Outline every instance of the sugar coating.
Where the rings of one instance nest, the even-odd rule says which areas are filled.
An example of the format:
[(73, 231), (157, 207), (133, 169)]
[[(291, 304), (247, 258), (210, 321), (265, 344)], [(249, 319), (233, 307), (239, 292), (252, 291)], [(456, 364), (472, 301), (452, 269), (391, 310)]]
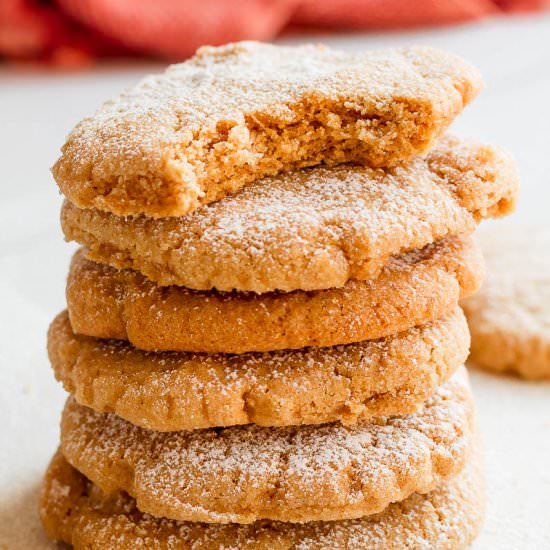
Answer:
[(267, 428), (252, 425), (185, 432), (156, 432), (137, 427), (112, 414), (99, 413), (80, 405), (72, 398), (67, 401), (61, 424), (61, 444), (64, 455), (70, 463), (105, 491), (124, 490), (135, 498), (139, 509), (155, 516), (181, 520), (220, 523), (250, 523), (260, 519), (300, 522), (357, 518), (379, 512), (392, 502), (402, 500), (414, 492), (428, 492), (462, 469), (471, 446), (473, 413), (470, 390), (465, 369), (461, 369), (429, 399), (417, 414), (378, 418), (348, 426), (338, 423), (310, 426)]
[(283, 47), (243, 41), (218, 48), (202, 47), (192, 59), (171, 67), (163, 74), (150, 76), (101, 107), (94, 115), (81, 121), (71, 133), (52, 172), (63, 193), (79, 207), (102, 209), (120, 215), (146, 214), (153, 217), (183, 215), (263, 177), (307, 166), (355, 161), (375, 166), (389, 166), (425, 151), (481, 89), (481, 77), (475, 69), (452, 54), (425, 47), (366, 52), (361, 54), (338, 52), (322, 46)]
[(103, 338), (126, 339), (137, 347), (149, 351), (181, 351), (235, 353), (338, 345), (385, 337), (440, 318), (454, 309), (459, 299), (470, 295), (480, 287), (484, 271), (480, 251), (471, 238), (446, 238), (422, 249), (391, 258), (377, 278), (365, 281), (350, 281), (343, 288), (309, 292), (275, 293), (271, 294), (199, 292), (179, 287), (159, 287), (135, 271), (114, 269), (85, 259), (83, 249), (77, 252), (72, 261), (67, 284), (67, 301), (72, 327), (76, 333)]
[(478, 294), (464, 301), (464, 306), (472, 334), (472, 360), (481, 366), (495, 371), (512, 371), (527, 379), (539, 379), (550, 378), (550, 230), (547, 226), (513, 225), (490, 229), (480, 234), (480, 240), (487, 262), (487, 278)]
[(190, 523), (157, 518), (139, 511), (134, 500), (125, 493), (117, 492), (107, 495), (69, 465), (59, 451), (53, 459), (46, 474), (42, 492), (40, 511), (43, 524), (50, 538), (73, 544), (75, 550), (103, 550), (110, 547), (119, 550), (323, 550), (400, 550), (404, 549), (427, 550), (440, 549), (461, 550), (469, 546), (480, 530), (484, 513), (484, 485), (478, 455), (472, 456), (460, 474), (427, 494), (413, 494), (403, 501), (391, 504), (381, 513), (354, 520), (295, 524), (261, 521), (249, 525)]
[(446, 236), (471, 233), (480, 219), (507, 214), (515, 203), (518, 181), (514, 164), (507, 154), (491, 147), (446, 136), (427, 155), (393, 169), (377, 170), (349, 165), (301, 170), (251, 184), (234, 194), (183, 217), (154, 219), (141, 216), (124, 218), (96, 210), (82, 210), (66, 201), (62, 213), (62, 225), (66, 238), (88, 246), (90, 258), (120, 268), (133, 268), (160, 285), (178, 285), (200, 290), (271, 292), (275, 290), (314, 290), (341, 287), (350, 280), (375, 278), (391, 256), (422, 247)]
[(158, 431), (175, 431), (253, 423), (264, 426), (315, 424), (337, 421), (352, 423), (375, 416), (414, 413), (466, 360), (469, 350), (469, 332), (462, 311), (457, 307), (443, 319), (383, 339), (342, 346), (239, 355), (143, 352), (123, 341), (103, 340), (73, 334), (66, 311), (59, 315), (51, 325), (48, 336), (49, 356), (56, 376), (79, 403), (101, 412), (113, 412), (137, 426)]

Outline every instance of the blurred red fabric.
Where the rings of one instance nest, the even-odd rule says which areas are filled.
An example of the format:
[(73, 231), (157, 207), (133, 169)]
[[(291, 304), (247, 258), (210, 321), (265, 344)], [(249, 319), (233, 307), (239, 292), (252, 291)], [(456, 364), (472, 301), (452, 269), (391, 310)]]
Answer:
[(0, 0), (0, 54), (8, 59), (44, 61), (59, 65), (79, 65), (92, 61), (95, 57), (129, 55), (152, 55), (173, 58), (181, 58), (193, 53), (198, 46), (205, 44), (215, 45), (243, 39), (270, 40), (289, 24), (346, 28), (400, 28), (418, 25), (446, 24), (475, 19), (503, 12), (524, 12), (544, 9), (550, 0), (389, 0), (72, 0)]
[(143, 0), (137, 2), (133, 0), (58, 0), (58, 4), (70, 15), (88, 25), (118, 39), (127, 46), (147, 53), (171, 57), (183, 57), (193, 52), (200, 46), (206, 44), (216, 45), (243, 39), (267, 40), (274, 37), (286, 24), (298, 4), (297, 0)]
[(90, 62), (96, 57), (123, 55), (130, 53), (115, 37), (103, 35), (93, 28), (86, 27), (71, 19), (58, 7), (49, 2), (33, 0), (0, 0), (0, 56), (15, 60), (28, 60), (51, 63), (64, 66), (80, 66)]
[(357, 28), (380, 28), (443, 24), (476, 19), (492, 13), (499, 12), (498, 8), (492, 0), (417, 0), (413, 2), (406, 0), (381, 1), (377, 0), (342, 0), (338, 1), (330, 0), (312, 0), (304, 3), (300, 6), (294, 16), (294, 20), (307, 25), (330, 26)]

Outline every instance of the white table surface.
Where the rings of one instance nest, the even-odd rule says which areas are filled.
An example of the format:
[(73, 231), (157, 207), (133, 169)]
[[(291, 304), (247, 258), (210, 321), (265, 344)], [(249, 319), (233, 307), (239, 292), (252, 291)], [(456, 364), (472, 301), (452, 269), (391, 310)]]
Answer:
[[(48, 170), (71, 126), (106, 99), (153, 67), (117, 67), (76, 74), (27, 74), (11, 69), (0, 69), (0, 149), (1, 153), (0, 254), (0, 549), (29, 550), (54, 547), (43, 538), (36, 514), (37, 490), (42, 472), (57, 445), (59, 416), (65, 395), (50, 371), (45, 350), (46, 330), (54, 315), (64, 307), (64, 285), (68, 262), (75, 245), (64, 244), (57, 220), (61, 201)], [(522, 199), (513, 220), (550, 223), (550, 177), (548, 173), (550, 150), (550, 16), (493, 20), (464, 26), (404, 33), (344, 35), (314, 38), (340, 47), (353, 49), (422, 43), (448, 48), (477, 64), (484, 74), (488, 88), (453, 126), (460, 133), (499, 143), (515, 152), (523, 179)], [(472, 374), (485, 450), (489, 499), (486, 525), (474, 548), (506, 550), (550, 548), (550, 384), (527, 383), (508, 377), (496, 377), (473, 370)], [(285, 39), (296, 43), (303, 38)]]

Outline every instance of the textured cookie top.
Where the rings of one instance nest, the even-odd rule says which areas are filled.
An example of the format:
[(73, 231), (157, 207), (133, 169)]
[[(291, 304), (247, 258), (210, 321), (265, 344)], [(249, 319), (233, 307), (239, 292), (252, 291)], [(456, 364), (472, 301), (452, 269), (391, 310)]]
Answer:
[(413, 413), (466, 360), (469, 350), (469, 333), (462, 311), (458, 307), (443, 319), (383, 339), (342, 346), (239, 355), (143, 352), (122, 341), (102, 340), (73, 334), (66, 311), (59, 315), (51, 325), (48, 336), (48, 352), (56, 376), (79, 403), (102, 412), (113, 412), (134, 424), (157, 431), (187, 430), (252, 423), (267, 426), (318, 424), (342, 420), (345, 424), (375, 416)]
[(477, 456), (473, 456), (458, 476), (425, 495), (413, 494), (404, 501), (391, 504), (381, 513), (354, 520), (293, 524), (261, 521), (250, 525), (189, 523), (157, 518), (141, 512), (133, 499), (124, 493), (105, 494), (77, 471), (57, 452), (46, 473), (41, 498), (40, 513), (43, 524), (49, 537), (72, 544), (75, 550), (139, 550), (153, 549), (186, 550), (344, 550), (460, 549), (468, 547), (478, 533), (482, 522), (484, 506), (483, 478)]
[(432, 321), (447, 314), (455, 308), (459, 300), (474, 293), (482, 282), (484, 266), (480, 250), (470, 238), (447, 238), (423, 248), (391, 259), (377, 278), (366, 281), (351, 281), (341, 288), (307, 292), (257, 294), (239, 292), (227, 293), (193, 291), (182, 287), (159, 287), (134, 270), (120, 270), (87, 260), (82, 249), (77, 252), (72, 260), (67, 283), (67, 300), (72, 328), (78, 333), (96, 337), (128, 340), (136, 347), (151, 351), (179, 351), (237, 353), (330, 346), (380, 338)]
[(169, 68), (164, 74), (148, 77), (78, 124), (69, 136), (52, 171), (63, 193), (78, 206), (105, 210), (121, 215), (144, 213), (152, 217), (182, 215), (262, 177), (305, 166), (355, 161), (376, 166), (391, 165), (426, 150), (481, 88), (479, 72), (454, 55), (429, 48), (419, 48), (377, 51), (356, 54), (339, 52), (320, 46), (281, 47), (244, 41), (219, 48), (202, 47), (192, 59)]
[(463, 302), (472, 332), (472, 359), (482, 366), (499, 371), (514, 371), (527, 378), (550, 378), (550, 226), (510, 225), (481, 232), (480, 240), (487, 263), (487, 278), (478, 294)]
[(343, 286), (349, 279), (367, 279), (376, 276), (392, 255), (423, 247), (445, 236), (471, 232), (480, 218), (507, 214), (514, 205), (518, 183), (514, 164), (507, 154), (492, 147), (445, 137), (425, 157), (417, 158), (406, 165), (384, 170), (346, 165), (330, 168), (321, 167), (302, 170), (253, 183), (233, 195), (179, 218), (118, 217), (98, 210), (82, 210), (66, 201), (62, 213), (62, 225), (67, 238), (89, 246), (91, 258), (120, 268), (134, 268), (161, 285), (178, 285), (200, 290), (212, 289), (263, 292), (324, 289)]
[(112, 414), (99, 413), (80, 405), (72, 398), (68, 399), (61, 423), (61, 442), (63, 453), (70, 463), (105, 491), (124, 490), (136, 498), (138, 508), (155, 516), (181, 520), (221, 523), (250, 523), (261, 518), (294, 522), (356, 518), (381, 511), (392, 502), (402, 500), (414, 492), (427, 492), (461, 470), (470, 448), (473, 410), (466, 371), (462, 368), (428, 400), (422, 410), (412, 415), (377, 418), (349, 426), (338, 423), (313, 426), (266, 428), (253, 425), (188, 432), (156, 432), (137, 427)]

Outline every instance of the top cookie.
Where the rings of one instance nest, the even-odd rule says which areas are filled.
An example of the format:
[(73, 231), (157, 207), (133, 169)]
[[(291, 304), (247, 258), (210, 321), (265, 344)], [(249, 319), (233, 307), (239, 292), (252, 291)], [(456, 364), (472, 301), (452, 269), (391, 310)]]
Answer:
[(153, 217), (184, 215), (202, 205), (216, 200), (254, 180), (297, 167), (355, 161), (375, 166), (389, 166), (425, 151), (482, 88), (479, 72), (452, 54), (428, 48), (397, 49), (356, 54), (337, 52), (321, 46), (282, 47), (243, 41), (218, 48), (202, 47), (190, 61), (170, 67), (164, 74), (149, 77), (104, 105), (96, 114), (83, 120), (71, 133), (52, 172), (63, 193), (79, 207), (100, 209), (120, 215), (146, 214)]
[(346, 165), (305, 169), (258, 181), (219, 201), (180, 218), (120, 217), (94, 209), (79, 209), (67, 201), (62, 212), (62, 225), (66, 238), (87, 245), (89, 258), (120, 268), (133, 268), (160, 285), (176, 285), (198, 290), (247, 291), (262, 293), (274, 291), (313, 290), (342, 287), (351, 279), (366, 280), (377, 276), (392, 256), (423, 247), (447, 236), (471, 233), (481, 218), (507, 214), (514, 205), (518, 184), (516, 168), (508, 155), (496, 148), (446, 136), (427, 155), (400, 166), (385, 170)]

